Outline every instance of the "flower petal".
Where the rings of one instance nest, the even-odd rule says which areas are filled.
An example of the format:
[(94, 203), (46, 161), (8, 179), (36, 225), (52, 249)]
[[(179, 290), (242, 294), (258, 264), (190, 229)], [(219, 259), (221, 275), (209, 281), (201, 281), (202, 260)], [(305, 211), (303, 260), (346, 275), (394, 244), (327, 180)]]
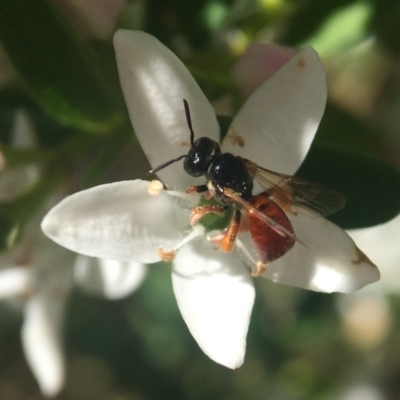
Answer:
[(238, 259), (227, 253), (217, 252), (207, 243), (202, 243), (197, 240), (179, 250), (173, 264), (173, 287), (180, 311), (190, 331), (206, 355), (216, 362), (232, 369), (240, 367), (244, 360), (246, 345), (246, 337), (252, 308), (254, 301), (254, 287), (249, 272)]
[(366, 285), (379, 280), (380, 274), (377, 268), (358, 248), (346, 232), (334, 224), (322, 218), (309, 218), (301, 214), (296, 217), (291, 218), (293, 226), (297, 236), (304, 244), (296, 243), (294, 248), (281, 258), (274, 262), (266, 272), (266, 276), (276, 282), (298, 286), (317, 291), (328, 292), (349, 292), (360, 289)]
[[(223, 149), (251, 160), (263, 167), (280, 173), (294, 174), (304, 159), (313, 140), (324, 111), (327, 97), (327, 87), (324, 67), (316, 52), (310, 47), (306, 47), (289, 61), (277, 72), (270, 79), (266, 81), (252, 94), (234, 119), (223, 143)], [(233, 144), (235, 135), (241, 136), (244, 140), (244, 147), (241, 148)]]
[(35, 250), (32, 261), (33, 265), (30, 269), (33, 284), (30, 298), (26, 302), (24, 309), (24, 321), (21, 334), (24, 352), (28, 362), (35, 376), (44, 395), (53, 396), (57, 394), (63, 386), (65, 373), (64, 368), (62, 333), (66, 300), (72, 286), (72, 269), (68, 263), (73, 253), (68, 252), (46, 240), (43, 247), (39, 245)]
[[(379, 280), (380, 274), (376, 266), (358, 248), (345, 231), (327, 220), (320, 218), (309, 218), (301, 214), (290, 217), (296, 235), (299, 240), (291, 250), (283, 256), (269, 265), (264, 276), (277, 283), (294, 286), (316, 291), (327, 292), (349, 292), (360, 289), (366, 285)], [(253, 252), (253, 257), (256, 258), (254, 248), (248, 234), (240, 235), (240, 240), (245, 243), (246, 249)]]
[(350, 230), (348, 233), (363, 251), (367, 251), (372, 260), (379, 265), (380, 270), (382, 271), (381, 288), (398, 295), (400, 288), (400, 248), (396, 239), (400, 231), (400, 216), (397, 217), (386, 223), (367, 228)]
[(32, 287), (31, 276), (29, 268), (19, 267), (14, 267), (6, 269), (0, 271), (0, 299), (26, 295)]
[(14, 125), (11, 134), (11, 143), (13, 147), (20, 149), (27, 149), (36, 147), (37, 143), (35, 129), (30, 118), (28, 113), (25, 110), (21, 109), (16, 112)]
[[(154, 167), (164, 162), (189, 152), (186, 144), (190, 143), (190, 136), (183, 105), (183, 99), (187, 100), (190, 108), (192, 123), (196, 137), (208, 136), (219, 142), (219, 128), (214, 110), (185, 66), (171, 51), (155, 38), (147, 33), (136, 31), (118, 30), (114, 37), (114, 44), (121, 84), (132, 124), (139, 141), (150, 163)], [(194, 181), (188, 175), (183, 172), (182, 164), (178, 163), (157, 173), (169, 186), (181, 188), (190, 185)]]
[(176, 199), (162, 190), (158, 196), (150, 196), (147, 191), (149, 182), (140, 180), (134, 180), (102, 185), (76, 193), (66, 198), (48, 212), (43, 220), (41, 226), (44, 233), (58, 244), (78, 253), (94, 257), (146, 263), (152, 263), (160, 260), (156, 247), (173, 248), (181, 239), (179, 231), (187, 225), (189, 218), (188, 211), (177, 206)]
[[(0, 179), (0, 201), (10, 201), (24, 193), (32, 185), (36, 182), (39, 176), (39, 170), (37, 165), (24, 165), (11, 167), (7, 167), (5, 160), (3, 158), (2, 154), (0, 154), (0, 172), (2, 172)], [(13, 147), (20, 149), (25, 149), (34, 148), (36, 144), (36, 136), (34, 128), (27, 112), (21, 109), (16, 112), (13, 130), (11, 133), (11, 143)], [(2, 170), (6, 167), (4, 171)]]
[(64, 311), (64, 297), (53, 297), (51, 305), (46, 297), (36, 295), (29, 300), (25, 307), (25, 316), (22, 331), (22, 339), (25, 355), (30, 366), (38, 382), (43, 394), (47, 396), (54, 396), (60, 391), (64, 383), (64, 363), (61, 339), (61, 322)]
[(131, 263), (112, 260), (100, 259), (79, 255), (78, 256), (75, 263), (74, 270), (75, 281), (85, 290), (92, 294), (99, 295), (111, 300), (120, 299), (130, 294), (138, 288), (146, 275), (147, 269), (145, 265), (138, 263)]

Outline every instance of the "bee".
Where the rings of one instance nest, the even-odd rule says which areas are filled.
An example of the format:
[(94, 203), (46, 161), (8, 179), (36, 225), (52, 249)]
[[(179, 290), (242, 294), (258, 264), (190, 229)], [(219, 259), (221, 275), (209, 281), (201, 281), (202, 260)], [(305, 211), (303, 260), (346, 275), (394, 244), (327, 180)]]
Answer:
[[(342, 195), (332, 190), (300, 178), (271, 171), (262, 167), (247, 159), (228, 153), (223, 153), (218, 143), (206, 136), (195, 139), (188, 102), (183, 100), (185, 113), (190, 135), (190, 148), (188, 153), (166, 162), (149, 171), (152, 174), (182, 159), (184, 171), (192, 177), (205, 177), (207, 183), (187, 188), (187, 193), (202, 193), (206, 199), (214, 198), (218, 204), (201, 205), (193, 208), (190, 219), (191, 224), (195, 225), (204, 215), (211, 213), (223, 215), (229, 208), (233, 208), (233, 215), (226, 229), (212, 239), (222, 251), (230, 252), (233, 248), (239, 231), (248, 230), (255, 248), (258, 260), (257, 269), (252, 271), (252, 276), (260, 276), (266, 269), (268, 264), (283, 256), (298, 242), (304, 245), (296, 236), (288, 214), (306, 213), (310, 216), (326, 216), (344, 208), (345, 200)], [(253, 194), (255, 179), (263, 189), (261, 193)]]

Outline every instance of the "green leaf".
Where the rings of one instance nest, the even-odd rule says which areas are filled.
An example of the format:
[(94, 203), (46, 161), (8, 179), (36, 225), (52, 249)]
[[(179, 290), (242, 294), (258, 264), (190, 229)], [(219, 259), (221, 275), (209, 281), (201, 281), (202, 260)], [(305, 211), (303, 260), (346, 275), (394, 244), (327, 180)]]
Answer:
[(14, 66), (25, 81), (34, 95), (46, 110), (62, 123), (90, 131), (98, 132), (108, 130), (122, 118), (121, 113), (109, 89), (97, 70), (88, 52), (79, 42), (57, 9), (53, 2), (45, 0), (28, 1), (24, 0), (0, 1), (0, 39)]
[(324, 24), (334, 11), (354, 2), (354, 0), (328, 0), (324, 1), (316, 0), (307, 0), (300, 2), (297, 7), (293, 7), (293, 12), (286, 22), (286, 28), (283, 32), (283, 36), (279, 38), (280, 42), (286, 45), (293, 46), (299, 45), (316, 32), (323, 27)]
[(366, 35), (365, 28), (372, 11), (371, 5), (366, 2), (355, 2), (333, 11), (318, 31), (311, 37), (307, 39), (307, 44), (313, 46), (320, 56), (324, 58), (349, 48), (364, 40)]
[(347, 202), (344, 209), (328, 218), (345, 229), (367, 227), (386, 222), (400, 213), (400, 173), (392, 166), (378, 159), (357, 153), (334, 148), (314, 143), (304, 162), (296, 175), (336, 190), (345, 196)]

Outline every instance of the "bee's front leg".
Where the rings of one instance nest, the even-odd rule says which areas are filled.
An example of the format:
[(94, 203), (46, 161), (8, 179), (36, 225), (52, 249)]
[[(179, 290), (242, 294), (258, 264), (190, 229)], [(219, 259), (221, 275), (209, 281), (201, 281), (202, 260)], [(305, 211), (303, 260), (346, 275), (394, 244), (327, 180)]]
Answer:
[(186, 189), (186, 193), (203, 193), (203, 196), (206, 200), (210, 200), (213, 196), (209, 189), (209, 187), (205, 184), (203, 185), (191, 186)]
[(192, 226), (196, 225), (200, 219), (201, 218), (205, 215), (212, 213), (222, 216), (223, 216), (228, 207), (229, 206), (213, 205), (203, 205), (201, 206), (193, 207), (190, 218), (190, 222)]

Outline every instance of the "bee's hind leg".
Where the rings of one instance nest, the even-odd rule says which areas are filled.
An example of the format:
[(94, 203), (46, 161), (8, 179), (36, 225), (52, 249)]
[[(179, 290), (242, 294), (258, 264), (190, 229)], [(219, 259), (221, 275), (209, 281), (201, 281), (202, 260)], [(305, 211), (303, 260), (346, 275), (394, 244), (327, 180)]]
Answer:
[(231, 220), (229, 225), (220, 235), (210, 238), (210, 242), (218, 244), (218, 248), (226, 252), (232, 251), (237, 235), (239, 231), (241, 216), (240, 210), (236, 210)]
[(259, 260), (256, 265), (256, 269), (251, 271), (251, 275), (254, 277), (260, 277), (266, 270), (268, 266), (268, 263)]

